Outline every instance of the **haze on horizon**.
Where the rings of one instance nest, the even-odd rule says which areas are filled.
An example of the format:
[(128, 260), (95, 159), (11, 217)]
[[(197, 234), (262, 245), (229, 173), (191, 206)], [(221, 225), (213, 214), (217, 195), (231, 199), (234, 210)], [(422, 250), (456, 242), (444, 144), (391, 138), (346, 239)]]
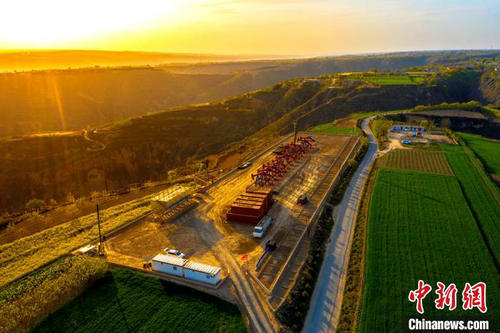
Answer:
[(84, 49), (229, 54), (317, 55), (415, 50), (451, 49), (487, 49), (500, 47), (500, 2), (496, 0), (471, 1), (463, 0), (381, 0), (377, 1), (361, 0), (184, 0), (102, 1), (92, 0), (80, 1), (49, 0), (44, 2), (32, 0), (19, 0), (0, 4), (0, 49)]

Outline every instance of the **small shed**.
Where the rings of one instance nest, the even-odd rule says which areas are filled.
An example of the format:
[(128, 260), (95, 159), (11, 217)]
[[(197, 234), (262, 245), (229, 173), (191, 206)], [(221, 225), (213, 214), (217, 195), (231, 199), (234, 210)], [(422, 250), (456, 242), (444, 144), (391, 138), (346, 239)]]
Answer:
[(152, 260), (152, 267), (154, 271), (165, 273), (182, 277), (183, 275), (183, 267), (187, 260), (176, 256), (171, 255), (157, 254)]
[(191, 261), (187, 261), (184, 266), (184, 275), (186, 279), (188, 279), (205, 283), (216, 285), (221, 279), (221, 268)]

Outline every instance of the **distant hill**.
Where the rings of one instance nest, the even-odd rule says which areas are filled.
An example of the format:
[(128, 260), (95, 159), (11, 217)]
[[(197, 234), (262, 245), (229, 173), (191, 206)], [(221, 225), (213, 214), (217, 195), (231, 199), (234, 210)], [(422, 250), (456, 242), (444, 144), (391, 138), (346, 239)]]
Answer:
[[(88, 126), (96, 126), (173, 107), (213, 101), (259, 89), (287, 79), (318, 76), (331, 73), (374, 70), (394, 70), (430, 64), (443, 64), (480, 58), (500, 56), (500, 51), (452, 51), (446, 52), (417, 52), (362, 56), (351, 56), (290, 60), (240, 61), (197, 64), (175, 64), (156, 66), (133, 66), (106, 68), (88, 68), (65, 70), (52, 70), (18, 73), (0, 73), (0, 137), (15, 136), (47, 131), (80, 130)], [(83, 51), (59, 51), (49, 53), (53, 62), (82, 58), (82, 64), (105, 61), (109, 64), (122, 62), (133, 65), (142, 61), (161, 62), (184, 58), (195, 59), (195, 55), (171, 55), (148, 53), (105, 52)], [(38, 57), (43, 57), (43, 52), (39, 52), (29, 61), (36, 62)], [(203, 61), (211, 61), (209, 56), (204, 56)], [(0, 59), (9, 55), (0, 52)]]
[(257, 56), (241, 56), (197, 54), (146, 52), (114, 51), (82, 50), (23, 50), (21, 51), (0, 51), (0, 72), (11, 71), (23, 71), (53, 69), (61, 69), (91, 67), (97, 66), (106, 67), (155, 65), (173, 63), (192, 63), (222, 61), (234, 61), (246, 59), (255, 59)]
[(168, 170), (189, 165), (190, 161), (220, 152), (234, 145), (246, 146), (258, 140), (266, 140), (291, 131), (293, 120), (300, 116), (306, 115), (300, 125), (303, 129), (360, 111), (388, 110), (410, 108), (420, 104), (427, 105), (445, 102), (461, 102), (481, 98), (479, 87), (481, 73), (477, 71), (453, 71), (432, 81), (414, 85), (378, 85), (342, 77), (328, 76), (312, 79), (297, 79), (284, 81), (260, 90), (215, 102), (195, 106), (179, 107), (123, 120), (85, 132), (72, 132), (55, 135), (34, 135), (11, 139), (0, 140), (0, 194), (0, 211), (21, 209), (30, 198), (65, 200), (67, 193), (84, 197), (94, 191), (118, 189), (133, 183), (166, 178)]

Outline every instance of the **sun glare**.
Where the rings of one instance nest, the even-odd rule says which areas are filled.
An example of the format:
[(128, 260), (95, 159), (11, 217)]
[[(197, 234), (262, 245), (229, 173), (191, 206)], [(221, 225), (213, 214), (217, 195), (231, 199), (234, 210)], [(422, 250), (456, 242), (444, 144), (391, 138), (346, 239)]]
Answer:
[(100, 0), (74, 1), (61, 0), (39, 1), (20, 0), (0, 4), (0, 40), (22, 45), (39, 46), (50, 43), (72, 41), (119, 31), (147, 27), (156, 23), (161, 20), (168, 20), (174, 17), (180, 5), (181, 0), (152, 0), (132, 1)]

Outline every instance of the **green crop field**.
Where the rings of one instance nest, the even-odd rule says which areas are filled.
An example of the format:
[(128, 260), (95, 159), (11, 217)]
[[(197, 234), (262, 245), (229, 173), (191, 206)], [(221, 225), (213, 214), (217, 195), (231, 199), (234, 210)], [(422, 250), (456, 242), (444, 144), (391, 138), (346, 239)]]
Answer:
[(481, 168), (479, 164), (471, 153), (467, 154), (467, 151), (461, 146), (453, 146), (443, 145), (442, 148), (446, 153), (447, 158), (462, 188), (466, 199), (480, 226), (484, 233), (485, 237), (495, 256), (497, 261), (500, 261), (500, 194), (497, 188), (489, 179)]
[(488, 172), (494, 174), (500, 175), (500, 143), (492, 141), (477, 135), (468, 134), (464, 133), (459, 133), (459, 135), (474, 152), (482, 162)]
[(382, 74), (376, 75), (366, 74), (368, 75), (358, 74), (351, 74), (347, 78), (363, 81), (370, 82), (374, 84), (381, 85), (416, 85), (421, 84), (425, 82), (425, 77), (420, 75), (417, 76), (413, 75), (388, 75)]
[(246, 328), (239, 310), (236, 306), (211, 296), (177, 285), (122, 269), (116, 269), (97, 282), (85, 292), (45, 319), (32, 329), (32, 332), (246, 332)]
[(360, 130), (354, 127), (338, 127), (334, 125), (336, 124), (330, 123), (326, 123), (328, 124), (324, 124), (314, 127), (310, 132), (316, 133), (333, 134), (350, 135), (355, 136), (360, 135)]
[(416, 149), (398, 149), (390, 152), (379, 159), (380, 166), (388, 168), (402, 169), (425, 172), (448, 175), (454, 175), (446, 159), (445, 153), (441, 151), (436, 151)]
[[(372, 194), (368, 224), (365, 281), (359, 330), (363, 332), (397, 332), (406, 331), (408, 318), (412, 317), (457, 319), (464, 318), (490, 319), (492, 326), (498, 328), (500, 315), (500, 277), (471, 212), (455, 177), (402, 170), (379, 169)], [(475, 283), (481, 281), (487, 283), (487, 296), (488, 314), (483, 316), (477, 309), (467, 311), (462, 310), (461, 293), (466, 282)], [(453, 311), (435, 309), (434, 305), (436, 285), (438, 281), (448, 284), (455, 283), (458, 289), (457, 308)], [(419, 278), (432, 286), (433, 290), (424, 300), (424, 315), (418, 315), (415, 305), (408, 300), (409, 291), (417, 288)]]

